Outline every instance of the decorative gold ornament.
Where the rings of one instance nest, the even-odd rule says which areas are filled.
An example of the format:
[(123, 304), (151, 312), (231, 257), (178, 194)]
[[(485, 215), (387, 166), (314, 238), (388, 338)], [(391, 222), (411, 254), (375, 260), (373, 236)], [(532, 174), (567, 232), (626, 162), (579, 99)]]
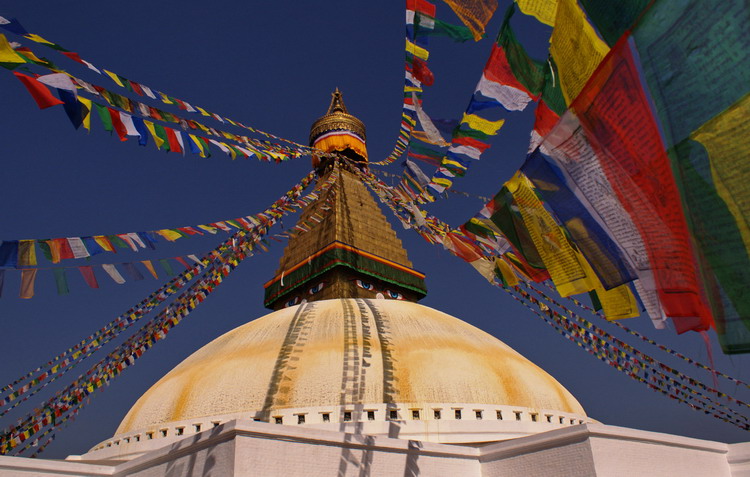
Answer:
[(328, 132), (340, 130), (350, 131), (360, 137), (364, 142), (366, 139), (366, 132), (364, 123), (353, 115), (349, 114), (343, 101), (342, 93), (337, 88), (332, 95), (331, 103), (326, 114), (315, 121), (311, 127), (310, 138), (310, 145), (312, 146), (317, 138)]

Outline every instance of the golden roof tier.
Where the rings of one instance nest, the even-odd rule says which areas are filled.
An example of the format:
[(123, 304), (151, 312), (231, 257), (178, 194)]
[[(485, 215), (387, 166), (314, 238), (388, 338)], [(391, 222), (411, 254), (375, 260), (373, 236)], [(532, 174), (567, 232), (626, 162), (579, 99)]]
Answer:
[(427, 295), (423, 274), (413, 269), (402, 243), (363, 183), (353, 171), (355, 167), (366, 167), (366, 152), (359, 151), (364, 147), (363, 137), (360, 145), (358, 134), (364, 135), (364, 124), (347, 112), (340, 92), (336, 88), (327, 114), (313, 124), (311, 141), (328, 152), (336, 152), (347, 159), (326, 158), (323, 162), (314, 162), (321, 181), (327, 181), (335, 175), (337, 181), (301, 214), (299, 223), (312, 224), (309, 229), (290, 238), (275, 276), (264, 285), (265, 291), (264, 306), (275, 310), (309, 301), (337, 298), (387, 298), (416, 301)]

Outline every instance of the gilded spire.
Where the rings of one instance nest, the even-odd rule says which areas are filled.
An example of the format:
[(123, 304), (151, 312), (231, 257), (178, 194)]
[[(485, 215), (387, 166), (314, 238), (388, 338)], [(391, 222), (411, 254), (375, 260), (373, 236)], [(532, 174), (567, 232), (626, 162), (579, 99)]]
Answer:
[[(314, 147), (320, 138), (331, 133), (337, 133), (353, 135), (358, 141), (357, 148), (354, 150), (364, 158), (367, 156), (364, 150), (364, 144), (366, 140), (366, 130), (363, 122), (349, 113), (344, 103), (342, 94), (337, 87), (332, 94), (331, 102), (326, 114), (315, 121), (311, 127), (310, 138), (310, 145)], [(333, 152), (330, 149), (325, 152)], [(326, 150), (325, 146), (320, 148)], [(341, 151), (336, 148), (332, 150)]]
[(342, 94), (337, 87), (335, 91), (331, 94), (332, 98), (331, 103), (327, 111), (327, 115), (331, 115), (335, 112), (341, 112), (347, 114), (349, 113), (344, 103)]

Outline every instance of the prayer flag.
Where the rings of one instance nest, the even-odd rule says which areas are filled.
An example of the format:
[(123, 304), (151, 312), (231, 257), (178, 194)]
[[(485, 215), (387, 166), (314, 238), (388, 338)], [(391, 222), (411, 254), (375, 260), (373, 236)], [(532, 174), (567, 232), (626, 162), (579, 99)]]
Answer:
[(44, 109), (56, 105), (64, 104), (64, 102), (53, 96), (47, 87), (32, 77), (14, 71), (13, 73), (26, 88), (37, 104), (40, 109)]
[(163, 269), (164, 269), (168, 276), (174, 276), (175, 274), (174, 270), (172, 268), (167, 259), (159, 259), (159, 262)]
[(98, 289), (99, 285), (93, 270), (91, 266), (80, 266), (78, 268), (85, 281), (90, 288), (94, 289)]
[(127, 129), (123, 123), (120, 116), (119, 112), (109, 107), (107, 107), (110, 117), (111, 124), (118, 135), (121, 141), (127, 141)]
[(81, 113), (82, 119), (81, 124), (90, 132), (91, 127), (90, 125), (92, 105), (92, 101), (86, 98), (79, 96), (77, 99), (80, 104), (81, 102)]
[(139, 132), (136, 128), (131, 115), (125, 112), (121, 111), (119, 113), (121, 123), (125, 126), (126, 135), (135, 137), (136, 136), (140, 137), (141, 134)]
[(527, 15), (533, 16), (542, 23), (550, 26), (554, 26), (558, 4), (558, 0), (515, 0), (522, 12)]
[(18, 259), (18, 265), (21, 267), (32, 266), (36, 266), (37, 264), (36, 252), (34, 244), (35, 244), (35, 240), (19, 240)]
[(550, 40), (550, 52), (556, 63), (559, 73), (559, 79), (564, 96), (569, 105), (578, 96), (589, 78), (607, 53), (609, 49), (605, 43), (598, 37), (575, 0), (559, 0), (555, 25)]
[(151, 261), (147, 260), (146, 260), (141, 261), (141, 262), (155, 279), (159, 278)]
[(71, 237), (67, 238), (67, 242), (73, 255), (74, 259), (89, 257), (90, 255), (83, 242), (80, 237)]
[(74, 128), (77, 129), (83, 124), (84, 120), (89, 114), (89, 110), (85, 107), (83, 103), (78, 100), (77, 96), (70, 92), (62, 89), (58, 89), (58, 94), (61, 100), (64, 102), (63, 107)]
[(143, 122), (151, 134), (153, 138), (156, 145), (157, 149), (161, 149), (162, 145), (164, 144), (164, 140), (158, 135), (155, 128), (155, 124), (149, 121), (145, 120)]
[(131, 118), (133, 125), (138, 133), (139, 137), (139, 145), (146, 146), (148, 142), (148, 129), (145, 124), (143, 118), (136, 116), (132, 116)]
[(102, 264), (102, 267), (106, 273), (110, 276), (115, 283), (121, 284), (125, 283), (125, 280), (113, 264)]
[(27, 30), (22, 26), (18, 20), (14, 18), (10, 18), (10, 19), (0, 16), (0, 27), (10, 32), (20, 36), (24, 36), (29, 34)]
[(462, 118), (461, 123), (467, 124), (472, 129), (488, 135), (496, 135), (499, 130), (503, 125), (505, 121), (502, 119), (495, 121), (490, 121), (473, 114), (464, 114)]
[(22, 63), (26, 63), (26, 60), (15, 52), (4, 35), (0, 34), (0, 64), (7, 65), (13, 68)]
[(497, 0), (443, 0), (472, 32), (476, 41), (480, 40), (483, 36), (486, 27), (493, 15), (497, 7)]
[(57, 291), (58, 295), (65, 295), (69, 294), (69, 287), (67, 281), (66, 272), (65, 268), (53, 268), (52, 270), (54, 275), (56, 286)]
[(3, 241), (0, 245), (0, 266), (5, 267), (16, 268), (18, 265), (18, 259), (19, 241)]
[(103, 69), (104, 73), (108, 75), (116, 84), (122, 87), (126, 87), (125, 86), (120, 79), (120, 77), (116, 74), (105, 69)]
[(597, 29), (608, 45), (613, 46), (624, 33), (633, 27), (635, 22), (650, 2), (650, 0), (620, 0), (616, 1), (606, 0), (579, 0), (588, 17)]
[(144, 278), (140, 271), (136, 268), (134, 264), (129, 262), (121, 263), (125, 271), (131, 279), (138, 281), (143, 280)]
[(109, 108), (94, 102), (94, 105), (97, 111), (98, 116), (106, 132), (107, 131), (112, 132), (114, 129), (109, 111)]
[(181, 146), (180, 141), (178, 137), (173, 129), (166, 127), (168, 128), (164, 128), (169, 145), (170, 152), (180, 153), (184, 151)]
[(34, 289), (35, 281), (38, 270), (36, 269), (23, 269), (21, 273), (21, 277), (20, 298), (25, 299), (31, 299), (34, 295)]

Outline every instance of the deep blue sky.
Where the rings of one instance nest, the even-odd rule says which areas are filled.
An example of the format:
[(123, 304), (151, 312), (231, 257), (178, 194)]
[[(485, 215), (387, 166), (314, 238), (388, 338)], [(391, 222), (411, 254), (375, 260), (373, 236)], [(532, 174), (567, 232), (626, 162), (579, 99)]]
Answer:
[[(1, 1), (0, 15), (17, 17), (27, 29), (80, 54), (84, 59), (179, 98), (250, 125), (304, 143), (311, 123), (326, 111), (333, 88), (340, 87), (349, 110), (367, 123), (370, 158), (380, 159), (391, 151), (399, 128), (403, 79), (404, 2), (324, 1), (231, 2), (227, 1), (33, 2)], [(280, 165), (230, 159), (217, 152), (211, 159), (160, 153), (152, 145), (142, 149), (133, 139), (123, 144), (103, 131), (95, 118), (92, 134), (73, 130), (61, 107), (40, 111), (13, 75), (0, 72), (0, 122), (2, 186), (0, 190), (0, 240), (121, 233), (206, 223), (255, 213), (267, 206), (310, 169), (307, 157)], [(457, 316), (493, 334), (551, 373), (579, 399), (589, 415), (605, 423), (729, 442), (748, 440), (746, 433), (654, 393), (583, 352), (501, 291), (490, 286), (465, 263), (398, 226), (397, 230), (416, 268), (426, 273), (430, 293), (421, 303)], [(283, 246), (279, 244), (270, 251), (247, 260), (202, 306), (101, 394), (97, 394), (78, 420), (62, 431), (44, 457), (60, 457), (80, 453), (111, 435), (133, 402), (161, 376), (206, 342), (267, 312), (262, 306), (262, 283), (273, 276)], [(9, 271), (0, 307), (3, 355), (0, 382), (4, 384), (63, 350), (138, 302), (161, 283), (151, 279), (117, 286), (100, 274), (101, 290), (89, 290), (74, 269), (68, 272), (72, 294), (58, 298), (50, 271), (41, 271), (34, 300), (17, 299), (19, 274)], [(424, 107), (434, 118), (458, 118), (466, 106), (492, 43), (456, 44), (441, 38), (432, 40), (430, 62), (437, 84), (426, 93)], [(533, 115), (531, 108), (525, 113), (506, 114), (507, 124), (488, 151), (455, 188), (490, 197), (523, 162)], [(152, 259), (210, 250), (219, 239), (208, 237), (163, 244), (153, 252), (110, 254), (94, 264)], [(676, 336), (672, 330), (654, 331), (647, 317), (628, 320), (629, 325), (697, 359), (707, 361), (706, 348), (698, 335)], [(459, 225), (482, 207), (480, 201), (453, 197), (430, 210), (453, 225)], [(513, 24), (525, 46), (544, 58), (549, 30), (519, 14)], [(94, 75), (50, 50), (27, 42), (39, 55), (47, 55), (69, 71), (116, 90), (107, 78)], [(716, 367), (743, 379), (748, 358), (722, 356), (714, 340)], [(509, 0), (504, 0), (488, 31), (493, 38)], [(450, 10), (440, 3), (438, 17), (458, 23)], [(687, 370), (710, 383), (707, 372)], [(722, 382), (722, 390), (733, 393), (737, 390)], [(666, 359), (644, 345), (642, 350)], [(396, 163), (386, 170), (401, 171)]]

